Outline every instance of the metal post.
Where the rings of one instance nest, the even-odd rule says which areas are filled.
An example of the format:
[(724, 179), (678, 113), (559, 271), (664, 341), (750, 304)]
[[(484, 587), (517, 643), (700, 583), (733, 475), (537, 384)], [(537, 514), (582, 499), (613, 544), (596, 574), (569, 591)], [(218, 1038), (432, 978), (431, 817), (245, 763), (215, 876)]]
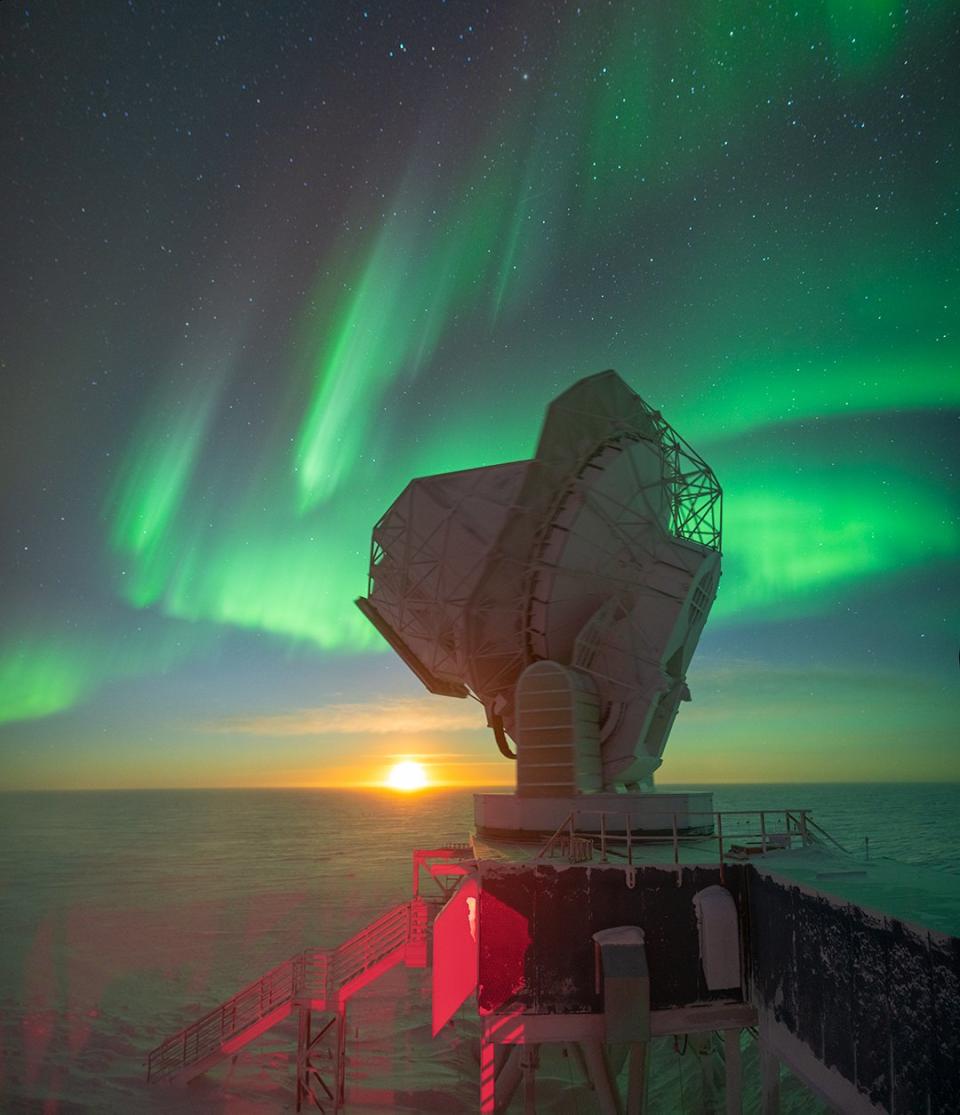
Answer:
[(485, 1033), (481, 1033), (480, 1060), (480, 1115), (494, 1115), (496, 1103), (495, 1082), (495, 1050), (494, 1043), (487, 1037)]
[(761, 1098), (761, 1115), (779, 1115), (780, 1109), (780, 1063), (776, 1055), (770, 1048), (761, 1030), (760, 1041)]
[(765, 817), (765, 811), (761, 810), (760, 813), (760, 821), (762, 845), (762, 851), (765, 855), (767, 848), (767, 839)]
[(720, 875), (721, 883), (725, 883), (724, 858), (723, 838), (722, 817), (722, 813), (717, 811), (716, 816), (718, 840), (719, 859), (720, 867)]
[(740, 1044), (740, 1029), (725, 1029), (724, 1034), (724, 1043), (726, 1115), (742, 1115), (742, 1074)]
[(521, 1062), (523, 1075), (524, 1093), (524, 1115), (536, 1115), (536, 1070), (539, 1059), (539, 1046), (535, 1044), (526, 1044), (522, 1047)]
[(565, 1045), (566, 1055), (572, 1059), (576, 1064), (577, 1069), (583, 1082), (590, 1085), (590, 1074), (581, 1045), (577, 1042), (572, 1042)]
[(606, 834), (605, 811), (601, 811), (600, 818), (601, 842), (601, 862), (607, 862), (606, 843)]
[(519, 1044), (501, 1045), (494, 1046), (495, 1052), (494, 1063), (496, 1071), (494, 1085), (495, 1110), (504, 1111), (508, 1108), (523, 1076), (522, 1056), (526, 1046)]
[(311, 1011), (309, 1007), (304, 1007), (299, 1010), (298, 1029), (297, 1062), (296, 1110), (300, 1113), (305, 1094), (309, 1086), (308, 1082), (310, 1038)]
[(714, 1052), (714, 1031), (688, 1033), (687, 1038), (690, 1049), (697, 1057), (699, 1067), (701, 1104), (699, 1109), (706, 1115), (716, 1115), (719, 1088), (718, 1081), (718, 1064)]
[(632, 838), (630, 822), (630, 814), (626, 812), (625, 817), (626, 836), (627, 844), (627, 852), (628, 864), (632, 866)]
[(646, 1107), (648, 1070), (648, 1051), (649, 1047), (647, 1042), (631, 1043), (629, 1059), (626, 1115), (645, 1115)]
[(347, 1007), (345, 1002), (338, 1005), (337, 1020), (337, 1047), (334, 1098), (334, 1109), (339, 1110), (345, 1102), (345, 1060)]
[(675, 811), (672, 815), (672, 831), (673, 843), (674, 861), (675, 867), (679, 865), (678, 833), (677, 824), (677, 817)]
[(598, 1041), (585, 1041), (580, 1044), (595, 1094), (596, 1110), (600, 1115), (618, 1115), (619, 1105), (614, 1082), (613, 1083), (602, 1043)]

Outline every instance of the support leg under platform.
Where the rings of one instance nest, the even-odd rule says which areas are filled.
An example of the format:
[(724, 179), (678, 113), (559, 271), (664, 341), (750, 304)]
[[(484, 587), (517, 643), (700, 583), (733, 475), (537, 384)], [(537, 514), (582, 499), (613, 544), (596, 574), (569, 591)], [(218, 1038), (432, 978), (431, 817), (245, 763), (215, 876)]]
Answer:
[(715, 1115), (718, 1111), (719, 1079), (719, 1065), (714, 1049), (714, 1033), (710, 1031), (689, 1033), (688, 1037), (689, 1047), (696, 1056), (699, 1066), (700, 1088), (700, 1111), (705, 1115)]
[(337, 1017), (337, 1051), (335, 1064), (336, 1076), (335, 1101), (335, 1110), (339, 1111), (345, 1102), (346, 1039), (346, 1002), (339, 1006)]
[(648, 1073), (648, 1055), (649, 1047), (647, 1041), (631, 1043), (629, 1055), (628, 1084), (626, 1111), (626, 1115), (645, 1115)]
[(522, 1058), (521, 1062), (524, 1087), (524, 1115), (536, 1115), (536, 1071), (539, 1064), (539, 1046), (535, 1044), (522, 1045)]
[(771, 1050), (764, 1037), (763, 1031), (761, 1028), (760, 1041), (761, 1099), (761, 1115), (779, 1115), (780, 1109), (780, 1063), (776, 1054)]
[(503, 1057), (496, 1057), (499, 1064), (495, 1080), (495, 1111), (499, 1114), (507, 1109), (523, 1075), (522, 1057), (524, 1046), (514, 1044), (497, 1046), (497, 1053), (503, 1052)]
[(588, 1069), (590, 1080), (594, 1090), (596, 1099), (596, 1110), (602, 1115), (619, 1115), (619, 1106), (615, 1083), (611, 1077), (603, 1043), (599, 1041), (585, 1041), (581, 1043), (584, 1060)]
[(726, 1083), (726, 1115), (741, 1115), (742, 1109), (742, 1072), (740, 1042), (741, 1031), (737, 1029), (725, 1029), (724, 1033), (724, 1052)]
[[(344, 1102), (345, 1010), (341, 1010), (321, 1023), (318, 1030), (313, 1031), (313, 1013), (309, 1007), (300, 1007), (298, 1030), (296, 1111), (300, 1112), (305, 1105), (324, 1112), (340, 1110)], [(324, 1078), (324, 1068), (331, 1079)]]

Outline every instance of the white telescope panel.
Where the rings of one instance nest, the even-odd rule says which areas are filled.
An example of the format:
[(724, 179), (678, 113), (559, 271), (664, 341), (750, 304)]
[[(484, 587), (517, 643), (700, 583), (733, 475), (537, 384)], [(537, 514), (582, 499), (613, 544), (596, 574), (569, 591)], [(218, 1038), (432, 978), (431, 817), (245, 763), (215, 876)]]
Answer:
[(577, 634), (599, 605), (612, 596), (628, 601), (635, 590), (638, 570), (652, 566), (657, 542), (666, 532), (670, 509), (664, 494), (662, 461), (657, 447), (646, 440), (608, 447), (590, 461), (564, 496), (536, 556), (528, 622), (532, 650), (540, 657), (569, 661)]
[(525, 471), (525, 462), (432, 476), (411, 481), (374, 529), (370, 573), (370, 596), (356, 602), (429, 689), (450, 696), (465, 696), (464, 604), (484, 570), (491, 543), (509, 513)]
[(688, 697), (685, 673), (715, 594), (720, 572), (720, 489), (709, 467), (614, 372), (605, 372), (577, 383), (551, 404), (534, 459), (420, 479), (409, 485), (374, 529), (369, 595), (357, 603), (430, 690), (452, 696), (474, 695), (483, 703), (503, 751), (507, 735), (515, 738), (516, 685), (525, 668), (539, 661), (555, 662), (588, 675), (596, 691), (603, 783), (607, 788), (644, 782), (656, 769), (679, 703)]

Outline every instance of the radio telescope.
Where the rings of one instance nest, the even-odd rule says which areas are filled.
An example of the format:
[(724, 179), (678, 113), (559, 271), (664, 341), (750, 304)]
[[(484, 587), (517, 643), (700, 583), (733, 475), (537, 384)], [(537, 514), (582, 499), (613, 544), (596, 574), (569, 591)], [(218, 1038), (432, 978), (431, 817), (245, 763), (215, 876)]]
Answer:
[(533, 459), (413, 479), (374, 528), (367, 595), (356, 602), (430, 692), (480, 700), (501, 752), (517, 761), (517, 796), (567, 798), (575, 795), (650, 788), (680, 702), (689, 699), (685, 675), (715, 596), (720, 575), (721, 490), (709, 466), (612, 370), (579, 381), (551, 403)]

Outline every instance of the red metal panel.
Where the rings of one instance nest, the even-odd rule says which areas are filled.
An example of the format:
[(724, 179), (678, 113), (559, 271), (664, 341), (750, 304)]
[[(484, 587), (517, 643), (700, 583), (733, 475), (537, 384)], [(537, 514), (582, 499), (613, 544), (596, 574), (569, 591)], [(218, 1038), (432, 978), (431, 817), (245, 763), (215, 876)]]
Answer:
[(479, 887), (473, 878), (464, 881), (436, 917), (433, 932), (432, 1032), (435, 1036), (476, 989), (478, 968), (478, 935)]

